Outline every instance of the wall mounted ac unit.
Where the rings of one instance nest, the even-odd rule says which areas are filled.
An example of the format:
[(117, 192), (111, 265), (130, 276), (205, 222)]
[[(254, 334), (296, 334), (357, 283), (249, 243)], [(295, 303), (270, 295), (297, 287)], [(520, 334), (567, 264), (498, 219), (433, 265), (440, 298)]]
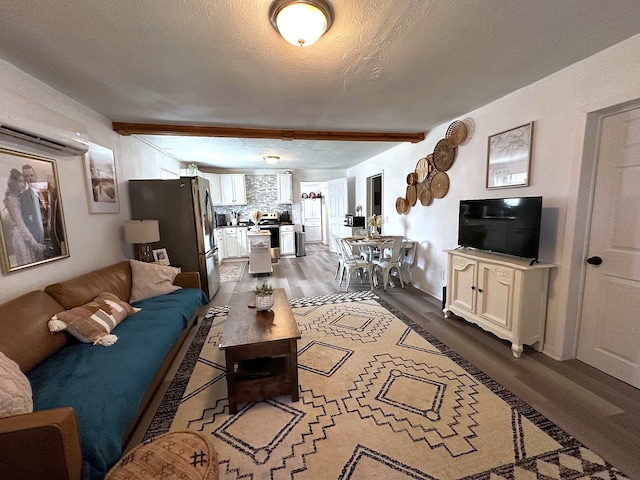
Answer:
[(38, 144), (68, 155), (80, 155), (86, 152), (89, 147), (88, 131), (84, 125), (32, 101), (6, 91), (0, 94), (0, 133)]

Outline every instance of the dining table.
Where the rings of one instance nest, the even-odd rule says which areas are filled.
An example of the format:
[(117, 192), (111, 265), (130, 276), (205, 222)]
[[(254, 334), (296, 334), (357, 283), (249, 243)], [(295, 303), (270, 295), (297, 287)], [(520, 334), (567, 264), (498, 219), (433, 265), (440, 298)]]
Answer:
[[(371, 260), (377, 251), (378, 253), (384, 242), (398, 238), (405, 238), (401, 235), (371, 235), (369, 236), (361, 236), (343, 237), (343, 240), (347, 243), (354, 253), (358, 252), (365, 252), (365, 255)], [(415, 254), (417, 246), (417, 242), (409, 239), (405, 239), (404, 250), (400, 260), (400, 266), (404, 280), (410, 278), (410, 269), (415, 260)]]

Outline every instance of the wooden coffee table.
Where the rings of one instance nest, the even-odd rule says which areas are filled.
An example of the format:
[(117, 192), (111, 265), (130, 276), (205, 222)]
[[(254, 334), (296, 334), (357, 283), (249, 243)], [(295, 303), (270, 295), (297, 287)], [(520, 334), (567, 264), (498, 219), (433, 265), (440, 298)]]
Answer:
[(263, 312), (247, 306), (254, 301), (254, 293), (248, 292), (234, 295), (219, 346), (225, 353), (229, 408), (231, 414), (237, 413), (237, 403), (256, 401), (284, 394), (291, 394), (293, 402), (298, 401), (297, 341), (301, 336), (292, 311), (283, 288), (274, 289), (275, 306), (269, 311)]

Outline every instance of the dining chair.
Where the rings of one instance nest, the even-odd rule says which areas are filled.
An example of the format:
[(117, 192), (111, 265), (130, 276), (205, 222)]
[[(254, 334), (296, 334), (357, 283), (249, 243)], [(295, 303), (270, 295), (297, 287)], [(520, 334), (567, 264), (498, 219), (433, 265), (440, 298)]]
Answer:
[(354, 254), (349, 244), (343, 238), (338, 238), (337, 244), (342, 251), (343, 264), (342, 268), (342, 272), (340, 276), (340, 281), (339, 285), (341, 286), (344, 275), (346, 272), (346, 284), (345, 291), (348, 291), (352, 273), (355, 271), (360, 273), (361, 283), (363, 280), (363, 276), (366, 272), (369, 281), (370, 289), (373, 290), (373, 273), (372, 269), (373, 265), (369, 262), (365, 261), (360, 257)]
[(376, 277), (377, 269), (382, 271), (384, 289), (386, 292), (391, 271), (395, 268), (402, 287), (404, 289), (404, 283), (401, 265), (401, 257), (404, 251), (405, 241), (403, 237), (395, 237), (395, 238), (387, 240), (380, 245), (380, 258), (372, 260), (372, 270), (375, 281)]
[(344, 264), (343, 251), (341, 247), (342, 243), (342, 239), (334, 234), (332, 236), (335, 247), (336, 245), (336, 250), (338, 257), (337, 270), (336, 268), (335, 280), (339, 280), (337, 279), (340, 278), (340, 285), (344, 274)]

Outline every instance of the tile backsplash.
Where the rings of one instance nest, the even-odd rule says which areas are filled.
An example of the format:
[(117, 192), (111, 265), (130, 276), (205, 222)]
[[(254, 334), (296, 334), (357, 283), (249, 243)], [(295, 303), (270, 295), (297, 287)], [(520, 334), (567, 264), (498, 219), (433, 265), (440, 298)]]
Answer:
[(239, 222), (249, 221), (251, 213), (257, 210), (264, 212), (275, 212), (279, 214), (286, 211), (291, 212), (292, 208), (291, 204), (277, 204), (277, 175), (245, 175), (245, 181), (247, 205), (239, 206), (215, 206), (214, 211), (218, 214), (225, 214), (230, 222), (233, 212), (239, 212)]

